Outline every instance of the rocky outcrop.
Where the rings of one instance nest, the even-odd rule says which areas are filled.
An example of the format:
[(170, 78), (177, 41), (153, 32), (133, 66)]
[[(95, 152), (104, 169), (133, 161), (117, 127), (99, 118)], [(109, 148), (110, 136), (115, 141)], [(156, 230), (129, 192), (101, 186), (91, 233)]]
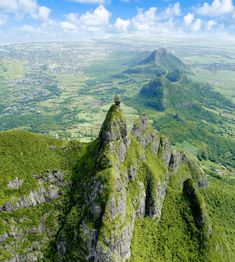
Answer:
[(118, 159), (117, 163), (120, 163), (124, 161), (125, 155), (126, 150), (128, 142), (127, 137), (127, 127), (126, 122), (124, 118), (123, 113), (119, 106), (115, 105), (112, 105), (101, 128), (99, 135), (99, 154), (101, 158), (100, 160), (98, 157), (97, 167), (102, 169), (107, 167), (105, 164), (104, 158), (107, 157), (107, 152), (111, 152), (115, 154), (115, 155)]
[[(20, 262), (29, 261), (42, 261), (43, 257), (43, 250), (45, 243), (49, 242), (49, 238), (56, 233), (58, 221), (55, 214), (61, 212), (56, 206), (61, 199), (61, 194), (67, 185), (64, 173), (57, 170), (47, 171), (39, 175), (34, 175), (34, 178), (37, 183), (37, 188), (33, 189), (25, 196), (18, 199), (12, 197), (12, 201), (6, 203), (0, 207), (1, 222), (5, 227), (5, 233), (0, 235), (0, 252), (2, 248), (11, 255), (11, 258), (2, 260), (0, 255), (0, 261), (16, 261)], [(9, 190), (18, 189), (23, 185), (24, 181), (19, 179), (16, 176), (16, 179), (12, 180), (8, 185)], [(24, 247), (24, 244), (26, 239), (31, 243)], [(48, 223), (53, 223), (51, 230), (48, 229)], [(51, 204), (43, 207), (44, 203)], [(34, 210), (36, 214), (32, 213), (32, 209)], [(49, 206), (53, 211), (48, 209)], [(37, 217), (39, 213), (41, 216)]]
[[(49, 202), (59, 197), (59, 192), (63, 182), (64, 176), (60, 171), (53, 170), (55, 171), (47, 171), (45, 174), (41, 175), (34, 176), (38, 181), (38, 189), (37, 189), (30, 191), (28, 195), (12, 202), (8, 202), (6, 203), (2, 206), (0, 206), (0, 212), (12, 212), (17, 209), (23, 208), (27, 208), (35, 206), (42, 204), (46, 202)], [(22, 185), (22, 181), (17, 178), (16, 179), (10, 182), (9, 184), (15, 188), (17, 186)]]
[(22, 180), (17, 177), (16, 178), (8, 183), (8, 188), (11, 189), (18, 189), (22, 186), (23, 182), (23, 180)]
[[(180, 165), (188, 161), (184, 154), (171, 149), (169, 142), (149, 125), (146, 116), (140, 117), (134, 124), (131, 134), (127, 134), (126, 123), (121, 109), (119, 105), (112, 105), (103, 124), (97, 141), (96, 142), (97, 149), (93, 149), (96, 155), (94, 157), (95, 165), (95, 169), (91, 180), (83, 185), (82, 199), (80, 206), (82, 211), (80, 220), (78, 222), (76, 235), (74, 235), (74, 242), (77, 250), (81, 250), (78, 260), (81, 259), (90, 260), (98, 262), (127, 261), (131, 256), (131, 243), (136, 219), (142, 217), (150, 217), (154, 219), (160, 220), (162, 209), (167, 192), (168, 183), (171, 176), (175, 176)], [(57, 242), (57, 253), (60, 261), (77, 259), (71, 257), (72, 252), (70, 242), (66, 241), (64, 232), (66, 231), (66, 221)]]
[[(72, 147), (73, 153), (72, 160), (74, 164), (71, 176), (65, 178), (64, 173), (55, 170), (32, 176), (37, 182), (38, 186), (30, 190), (28, 194), (18, 199), (13, 199), (0, 207), (0, 214), (4, 219), (5, 232), (0, 234), (0, 247), (6, 248), (8, 253), (12, 252), (12, 261), (80, 261), (115, 262), (128, 261), (132, 259), (132, 242), (136, 226), (139, 221), (145, 220), (160, 223), (164, 216), (163, 208), (171, 192), (173, 178), (177, 181), (177, 190), (186, 197), (187, 208), (193, 212), (190, 221), (195, 218), (195, 225), (205, 233), (200, 236), (203, 244), (208, 237), (210, 229), (208, 219), (204, 205), (199, 203), (201, 199), (197, 187), (204, 188), (207, 184), (199, 167), (182, 153), (172, 149), (168, 140), (151, 127), (145, 114), (135, 121), (132, 131), (128, 133), (125, 118), (120, 106), (121, 100), (116, 98), (107, 115), (97, 139), (88, 145)], [(33, 240), (22, 255), (20, 251), (14, 251), (16, 246), (26, 237)], [(8, 190), (14, 190), (21, 189), (26, 181), (16, 178), (8, 183)], [(25, 214), (30, 210), (38, 212), (31, 225), (31, 212), (26, 222), (24, 217), (17, 217), (19, 212)], [(67, 158), (70, 158), (70, 151), (62, 149)], [(18, 227), (17, 223), (26, 224), (25, 228)], [(188, 178), (192, 179), (193, 183), (188, 183)], [(48, 223), (53, 233), (49, 232)], [(53, 212), (51, 214), (49, 208), (53, 208)], [(54, 237), (55, 241), (50, 242)], [(58, 148), (53, 146), (53, 150)], [(48, 249), (44, 250), (45, 245)]]

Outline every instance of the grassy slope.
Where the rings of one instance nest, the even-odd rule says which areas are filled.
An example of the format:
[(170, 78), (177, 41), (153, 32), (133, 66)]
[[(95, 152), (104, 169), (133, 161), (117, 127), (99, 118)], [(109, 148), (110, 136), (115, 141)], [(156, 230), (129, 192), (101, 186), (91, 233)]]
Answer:
[(142, 218), (137, 220), (135, 227), (134, 237), (132, 243), (132, 250), (133, 254), (132, 261), (175, 261), (199, 261), (201, 256), (199, 246), (199, 241), (197, 236), (198, 232), (197, 228), (193, 225), (193, 221), (189, 226), (185, 221), (185, 216), (189, 220), (193, 220), (191, 212), (187, 202), (183, 196), (182, 190), (181, 186), (184, 180), (190, 176), (190, 172), (186, 166), (182, 166), (175, 177), (171, 179), (167, 193), (167, 196), (163, 206), (162, 216), (159, 222), (148, 218), (149, 217)]
[[(172, 143), (176, 144), (180, 144), (180, 148), (186, 142), (198, 148), (194, 155), (200, 159), (204, 158), (230, 166), (235, 166), (234, 157), (233, 159), (235, 144), (233, 133), (234, 122), (226, 116), (225, 112), (232, 112), (234, 105), (229, 100), (213, 90), (208, 86), (185, 80), (175, 83), (170, 83), (164, 80), (164, 97), (160, 98), (152, 96), (146, 98), (140, 95), (131, 99), (126, 97), (125, 102), (145, 113), (153, 119), (155, 127), (170, 138)], [(183, 150), (189, 153), (190, 149), (187, 147), (183, 147)], [(162, 111), (162, 104), (164, 104), (165, 110)], [(161, 111), (156, 111), (159, 107)]]
[[(190, 171), (187, 166), (181, 166), (177, 175), (171, 178), (166, 199), (163, 208), (160, 222), (146, 217), (137, 220), (132, 245), (132, 261), (200, 261), (204, 259), (208, 261), (233, 261), (235, 251), (233, 245), (235, 238), (235, 225), (233, 221), (235, 207), (234, 202), (234, 180), (210, 178), (208, 188), (200, 191), (205, 197), (208, 211), (212, 225), (213, 234), (209, 244), (216, 253), (206, 251), (202, 253), (198, 236), (199, 232), (195, 226), (189, 205), (182, 193), (182, 182), (189, 177)], [(97, 148), (97, 141), (92, 142), (87, 148), (76, 142), (72, 142), (61, 151), (61, 147), (66, 145), (63, 141), (21, 131), (0, 132), (1, 158), (4, 162), (1, 167), (1, 192), (5, 198), (5, 201), (10, 199), (9, 194), (16, 197), (28, 192), (37, 185), (31, 176), (51, 169), (61, 169), (71, 171), (72, 168), (74, 172), (72, 192), (70, 192), (65, 212), (70, 211), (66, 221), (67, 225), (61, 236), (70, 239), (72, 235), (76, 236), (76, 226), (79, 221), (80, 209), (82, 196), (81, 185), (86, 185), (94, 174), (95, 164), (94, 158)], [(0, 215), (0, 235), (6, 232), (12, 232), (14, 227), (17, 233), (23, 234), (23, 239), (17, 241), (12, 237), (8, 238), (8, 243), (12, 243), (11, 249), (7, 252), (1, 243), (0, 248), (0, 260), (8, 258), (16, 251), (21, 254), (25, 253), (29, 247), (34, 246), (38, 241), (42, 241), (47, 249), (46, 238), (52, 238), (60, 226), (58, 219), (62, 215), (63, 205), (60, 201), (47, 203), (28, 209), (22, 209), (9, 213), (5, 212)], [(133, 141), (122, 169), (135, 163), (141, 154), (138, 144)], [(6, 181), (10, 181), (16, 176), (28, 182), (19, 190), (8, 191)], [(161, 165), (154, 160), (151, 152), (147, 153), (147, 159), (148, 169), (157, 174), (161, 177)], [(42, 217), (47, 229), (42, 233), (32, 235), (27, 233), (28, 229), (37, 227), (41, 222)], [(105, 171), (96, 173), (98, 177), (108, 185), (112, 185), (110, 174)], [(132, 198), (137, 193), (133, 183), (131, 183), (128, 192), (130, 208), (132, 208)], [(48, 262), (55, 253), (48, 248)], [(142, 179), (146, 171), (146, 166), (140, 169)], [(77, 242), (71, 242), (71, 249), (76, 250)], [(49, 146), (55, 146), (58, 148), (51, 150)], [(104, 206), (106, 196), (101, 201)], [(74, 254), (78, 258), (78, 253)]]
[[(39, 187), (38, 181), (33, 175), (43, 175), (45, 171), (60, 170), (65, 174), (65, 180), (69, 182), (72, 171), (83, 151), (83, 145), (77, 142), (67, 142), (40, 135), (30, 133), (23, 131), (0, 132), (0, 182), (1, 186), (0, 195), (0, 205), (10, 202), (28, 195), (30, 191), (35, 190)], [(20, 255), (27, 254), (31, 248), (36, 247), (40, 244), (44, 248), (48, 244), (48, 240), (53, 238), (60, 226), (59, 219), (63, 218), (63, 214), (66, 210), (64, 194), (65, 187), (61, 195), (57, 200), (32, 207), (19, 209), (12, 212), (4, 212), (0, 213), (0, 235), (6, 233), (10, 234), (6, 241), (0, 242), (0, 261), (10, 258), (16, 253)], [(10, 189), (7, 184), (17, 177), (23, 181), (23, 185), (18, 189)], [(43, 231), (32, 234), (28, 231), (33, 228), (37, 228), (43, 226)], [(19, 235), (18, 238), (14, 238), (12, 231)], [(9, 249), (6, 249), (6, 243)]]
[[(235, 143), (233, 136), (231, 134), (231, 128), (232, 124), (227, 118), (220, 114), (220, 110), (232, 111), (235, 107), (231, 102), (208, 87), (195, 83), (186, 81), (175, 86), (173, 85), (167, 87), (168, 94), (172, 92), (166, 99), (168, 104), (165, 116), (159, 118), (156, 122), (156, 126), (163, 132), (172, 139), (172, 142), (178, 142), (189, 141), (192, 143), (197, 145), (199, 149), (198, 156), (200, 160), (202, 152), (204, 157), (213, 161), (220, 162), (226, 165), (235, 166), (235, 163), (233, 157), (234, 153)], [(212, 110), (215, 110), (215, 113), (204, 108), (204, 106)], [(174, 93), (170, 90), (174, 88)]]
[[(201, 245), (200, 238), (201, 233), (195, 224), (188, 200), (184, 196), (182, 192), (182, 185), (185, 180), (190, 177), (197, 177), (197, 173), (191, 169), (186, 164), (181, 166), (176, 175), (171, 178), (166, 201), (163, 208), (162, 217), (158, 224), (158, 221), (147, 217), (138, 219), (135, 226), (135, 231), (132, 246), (132, 256), (131, 261), (199, 261), (204, 255)], [(157, 183), (162, 180), (166, 171), (162, 164), (161, 158), (156, 158), (150, 148), (146, 148), (146, 162), (141, 162), (142, 149), (134, 137), (130, 137), (131, 141), (125, 160), (120, 167), (121, 172), (125, 173), (130, 166), (135, 166), (138, 171), (136, 178), (128, 184), (127, 191), (127, 215), (125, 223), (128, 223), (135, 205), (140, 193), (139, 182), (143, 182), (146, 188), (150, 182), (151, 187), (155, 188)], [(82, 207), (82, 198), (84, 197), (81, 190), (86, 187), (75, 187), (74, 195), (77, 199), (74, 206), (67, 217), (64, 229), (60, 232), (63, 239), (69, 239), (69, 253), (66, 259), (82, 259), (87, 253), (85, 240), (79, 235), (77, 230), (80, 219), (79, 213)], [(87, 184), (94, 174), (94, 164), (95, 160), (90, 153), (96, 153), (96, 140), (90, 146), (89, 154), (84, 157), (86, 164), (81, 162), (78, 169), (77, 177), (80, 183)], [(108, 205), (110, 197), (115, 193), (115, 184), (113, 184), (115, 173), (108, 167), (96, 173), (97, 178), (105, 185), (107, 194), (104, 194), (104, 202), (102, 206)], [(102, 226), (99, 234), (99, 238), (104, 236), (109, 238), (117, 223), (118, 230), (122, 230), (123, 222), (111, 218), (106, 216), (102, 222)], [(93, 229), (100, 223), (90, 214), (88, 208), (85, 214), (86, 223)], [(104, 154), (107, 154), (107, 158), (111, 158), (115, 167), (116, 160), (115, 157), (115, 152), (105, 151)], [(111, 110), (106, 119), (108, 120), (116, 118), (122, 118), (117, 113), (114, 117)], [(146, 134), (151, 135), (151, 129), (146, 129)], [(56, 255), (52, 249), (49, 257)], [(76, 250), (79, 245), (80, 257)], [(75, 215), (79, 218), (75, 220)]]
[(235, 184), (233, 178), (220, 179), (216, 178), (210, 178), (208, 188), (203, 192), (207, 206), (208, 211), (210, 218), (212, 222), (212, 229), (214, 233), (211, 240), (211, 244), (213, 248), (217, 251), (216, 253), (212, 252), (208, 252), (208, 261), (235, 261), (235, 249), (234, 245), (235, 239), (235, 223), (234, 219), (235, 215), (235, 189), (234, 191)]
[[(61, 169), (62, 158), (58, 149), (50, 149), (50, 147), (62, 147), (65, 142), (51, 138), (22, 131), (9, 131), (0, 133), (0, 155), (1, 159), (0, 166), (0, 181), (1, 185), (0, 200), (0, 205), (9, 201), (15, 196), (16, 197), (23, 196), (36, 187), (37, 187), (37, 183), (33, 175), (37, 175), (48, 170)], [(7, 185), (11, 181), (17, 177), (23, 181), (23, 184), (21, 188), (17, 190), (9, 189)]]
[(132, 243), (132, 257), (131, 261), (139, 262), (146, 261), (157, 261), (161, 262), (168, 261), (182, 261), (214, 261), (218, 262), (223, 261), (229, 262), (234, 261), (235, 255), (234, 245), (235, 237), (235, 224), (233, 219), (235, 214), (234, 197), (234, 182), (227, 180), (209, 179), (209, 183), (208, 188), (200, 190), (202, 195), (204, 195), (207, 209), (212, 226), (212, 234), (207, 246), (203, 249), (200, 248), (200, 242), (198, 237), (201, 232), (193, 225), (193, 218), (188, 204), (182, 193), (181, 186), (184, 178), (188, 176), (188, 169), (184, 167), (178, 171), (178, 177), (176, 176), (171, 179), (166, 198), (163, 208), (161, 220), (158, 222), (147, 217), (143, 218), (137, 220), (135, 227), (134, 237)]

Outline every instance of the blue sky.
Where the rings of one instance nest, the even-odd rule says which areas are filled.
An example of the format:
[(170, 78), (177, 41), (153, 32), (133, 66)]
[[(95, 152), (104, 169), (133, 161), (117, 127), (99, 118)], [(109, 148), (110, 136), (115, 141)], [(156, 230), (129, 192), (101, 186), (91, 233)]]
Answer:
[(157, 0), (0, 0), (0, 42), (18, 41), (51, 40), (76, 40), (95, 37), (122, 36), (144, 35), (156, 36), (160, 34), (195, 34), (234, 35), (235, 19), (235, 3), (231, 0), (204, 0), (180, 1), (165, 0), (161, 1)]

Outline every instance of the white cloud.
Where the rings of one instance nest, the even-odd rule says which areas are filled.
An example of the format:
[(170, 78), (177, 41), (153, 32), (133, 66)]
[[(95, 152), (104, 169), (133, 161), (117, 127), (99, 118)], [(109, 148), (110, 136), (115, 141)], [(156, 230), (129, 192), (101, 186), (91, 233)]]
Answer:
[(66, 16), (68, 22), (73, 23), (71, 24), (76, 24), (78, 21), (78, 15), (74, 13), (71, 13)]
[(86, 4), (104, 4), (105, 2), (105, 0), (69, 0), (72, 2), (76, 2)]
[(0, 11), (3, 12), (10, 12), (14, 11), (13, 12), (17, 10), (17, 1), (15, 0), (10, 1), (8, 0), (1, 0), (0, 3)]
[(18, 0), (17, 2), (17, 6), (20, 10), (21, 11), (25, 12), (26, 13), (36, 12), (36, 10), (38, 7), (37, 2), (34, 0)]
[(54, 20), (50, 20), (47, 20), (39, 25), (31, 26), (33, 25), (26, 24), (22, 26), (19, 28), (20, 32), (25, 32), (24, 37), (31, 39), (30, 38), (30, 37), (34, 39), (34, 40), (43, 39), (50, 39), (57, 40), (61, 39), (60, 37), (62, 34), (61, 26), (59, 22)]
[(79, 16), (78, 14), (72, 13), (71, 13), (66, 16), (66, 20), (61, 22), (61, 27), (66, 31), (73, 30), (81, 30), (89, 32), (101, 32), (105, 31), (105, 28), (109, 26), (109, 20), (111, 16), (111, 14), (103, 5), (99, 5), (93, 12), (87, 12)]
[(151, 7), (147, 10), (145, 11), (142, 9), (138, 9), (137, 14), (136, 16), (131, 19), (130, 18), (130, 23), (128, 27), (130, 32), (140, 33), (141, 35), (144, 31), (145, 34), (150, 33), (150, 34), (155, 33), (166, 33), (172, 31), (176, 28), (177, 20), (181, 13), (180, 2), (179, 4), (178, 2), (173, 5), (168, 6), (165, 10), (164, 10), (160, 12), (159, 13), (157, 7)]
[(117, 32), (127, 32), (128, 30), (129, 25), (130, 27), (130, 22), (129, 18), (128, 20), (120, 19), (122, 18), (117, 18), (115, 23), (114, 26)]
[(209, 4), (206, 2), (198, 9), (198, 13), (201, 15), (206, 16), (218, 16), (231, 13), (234, 9), (234, 8), (232, 0), (212, 0), (214, 1), (210, 4)]
[(63, 21), (62, 23), (61, 21), (61, 26), (63, 30), (68, 31), (72, 31), (77, 30), (77, 26), (75, 24), (71, 23), (68, 21)]
[(201, 30), (202, 26), (202, 20), (198, 18), (199, 19), (196, 19), (194, 23), (192, 25), (192, 31), (195, 32), (199, 32)]
[(192, 23), (194, 19), (194, 14), (190, 13), (188, 13), (188, 14), (184, 16), (184, 23), (186, 26), (190, 26)]
[(131, 24), (134, 30), (141, 31), (148, 31), (155, 27), (157, 20), (156, 11), (157, 13), (157, 8), (153, 7), (152, 7), (145, 11), (145, 13), (143, 9), (138, 9), (137, 15), (133, 18), (131, 20)]
[(42, 20), (47, 20), (51, 11), (50, 9), (44, 6), (39, 6), (36, 0), (1, 0), (0, 3), (0, 13), (7, 14), (15, 14), (18, 18), (22, 17), (21, 18), (25, 15), (30, 15), (32, 18)]
[(79, 23), (85, 26), (90, 27), (96, 27), (105, 26), (109, 24), (109, 20), (111, 16), (111, 14), (103, 5), (99, 5), (93, 12), (87, 12), (84, 14), (80, 16)]
[[(203, 4), (198, 9), (193, 12), (189, 12), (181, 16), (181, 8), (179, 2), (169, 6), (164, 10), (159, 11), (157, 7), (151, 7), (147, 10), (141, 9), (137, 9), (137, 14), (129, 19), (125, 19), (119, 17), (112, 23), (110, 22), (111, 14), (104, 5), (100, 5), (89, 11), (82, 13), (71, 13), (64, 15), (64, 19), (53, 20), (49, 18), (51, 10), (44, 6), (40, 6), (37, 0), (0, 0), (0, 26), (4, 25), (6, 22), (14, 16), (18, 18), (20, 16), (40, 20), (41, 22), (30, 24), (29, 20), (22, 20), (29, 23), (22, 26), (11, 27), (11, 35), (17, 34), (18, 29), (18, 36), (24, 37), (26, 40), (31, 39), (39, 39), (58, 40), (69, 39), (69, 40), (93, 37), (93, 36), (100, 37), (110, 36), (116, 33), (141, 36), (145, 35), (156, 36), (157, 34), (188, 33), (214, 32), (223, 31), (222, 26), (225, 20), (224, 15), (222, 18), (218, 17), (214, 18), (201, 17), (198, 12), (202, 10), (205, 6), (210, 9), (210, 14), (215, 1), (210, 5)], [(93, 0), (88, 1), (80, 0), (84, 2), (105, 2), (107, 1)], [(216, 1), (221, 4), (225, 1)], [(227, 18), (232, 18), (230, 14)], [(10, 31), (8, 35), (10, 39)], [(225, 27), (229, 30), (230, 27)]]
[(1, 15), (0, 13), (0, 26), (2, 26), (7, 23), (8, 17), (5, 15)]
[(20, 27), (20, 31), (23, 32), (30, 33), (35, 32), (35, 27), (34, 27), (30, 25), (22, 25), (24, 26)]
[(217, 22), (213, 20), (209, 20), (207, 23), (206, 28), (207, 31), (211, 31), (217, 24)]
[(39, 8), (38, 6), (37, 12), (32, 14), (32, 18), (41, 20), (45, 20), (49, 19), (49, 14), (50, 16), (51, 11), (50, 9), (44, 6), (40, 6)]
[(165, 10), (160, 14), (161, 18), (165, 19), (167, 18), (171, 18), (175, 16), (180, 16), (181, 12), (180, 3), (178, 2), (173, 5), (171, 5)]
[(40, 6), (42, 7), (39, 7), (38, 13), (38, 17), (43, 20), (47, 20), (48, 19), (51, 12), (52, 11), (48, 8), (44, 6)]
[(169, 32), (175, 28), (175, 24), (174, 17), (180, 15), (180, 6), (177, 2), (175, 5), (170, 5), (167, 9), (163, 11), (158, 13), (156, 7), (151, 7), (147, 10), (137, 9), (137, 15), (129, 19), (122, 19), (121, 17), (117, 18), (114, 24), (110, 24), (110, 20), (111, 14), (103, 5), (99, 5), (94, 11), (90, 11), (80, 15), (73, 13), (67, 14), (65, 21), (60, 21), (60, 27), (67, 33), (77, 34), (90, 33), (97, 33), (104, 34), (110, 33), (143, 34), (143, 32), (146, 34), (150, 33), (163, 32)]

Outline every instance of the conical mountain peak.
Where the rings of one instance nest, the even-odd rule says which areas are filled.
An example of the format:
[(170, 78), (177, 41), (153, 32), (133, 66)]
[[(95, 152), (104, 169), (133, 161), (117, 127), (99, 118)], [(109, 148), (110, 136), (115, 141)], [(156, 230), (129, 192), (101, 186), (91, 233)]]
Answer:
[(119, 102), (115, 101), (115, 103), (110, 108), (102, 125), (102, 127), (99, 134), (99, 137), (102, 142), (102, 144), (106, 144), (113, 141), (122, 139), (125, 140), (127, 135), (127, 127), (125, 117), (123, 112), (120, 106), (120, 100), (117, 101)]
[(167, 51), (168, 50), (164, 48), (160, 48), (155, 50), (154, 49), (151, 54), (139, 63), (139, 65), (154, 65), (159, 66), (163, 68), (168, 72), (172, 72), (177, 70), (182, 71), (186, 69), (186, 67), (183, 62), (172, 53)]

